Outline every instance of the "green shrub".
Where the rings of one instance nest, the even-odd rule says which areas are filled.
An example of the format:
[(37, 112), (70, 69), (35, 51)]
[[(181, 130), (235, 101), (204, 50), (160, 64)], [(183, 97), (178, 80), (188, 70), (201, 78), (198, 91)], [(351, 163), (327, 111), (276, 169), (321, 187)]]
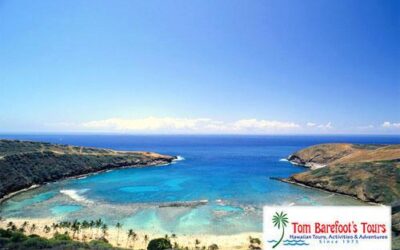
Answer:
[(11, 237), (13, 232), (9, 230), (0, 229), (0, 237), (10, 238)]
[(113, 248), (112, 245), (107, 242), (103, 240), (91, 240), (89, 244), (90, 248), (101, 250), (99, 249), (109, 249)]
[(47, 240), (43, 238), (39, 238), (35, 237), (33, 238), (29, 238), (22, 243), (22, 246), (23, 244), (24, 248), (37, 249), (41, 249), (50, 248), (51, 246), (51, 245), (48, 240)]
[(12, 232), (11, 239), (10, 237), (11, 242), (21, 242), (25, 241), (28, 237), (23, 234), (19, 232)]
[(147, 250), (162, 250), (171, 249), (172, 247), (171, 243), (168, 239), (162, 238), (157, 238), (159, 239), (154, 239), (150, 241), (148, 245)]
[(55, 233), (53, 237), (54, 240), (57, 240), (62, 241), (62, 240), (66, 241), (71, 240), (71, 237), (69, 235), (65, 234)]

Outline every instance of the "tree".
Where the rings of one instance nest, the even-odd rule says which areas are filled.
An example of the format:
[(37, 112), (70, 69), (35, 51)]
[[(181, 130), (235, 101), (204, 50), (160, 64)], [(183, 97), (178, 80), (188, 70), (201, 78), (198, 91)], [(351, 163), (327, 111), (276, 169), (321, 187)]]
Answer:
[(149, 242), (149, 238), (147, 234), (145, 235), (144, 236), (144, 240), (146, 247), (147, 245), (148, 240)]
[(75, 238), (76, 233), (79, 233), (80, 227), (80, 222), (76, 220), (74, 220), (71, 226), (71, 230), (73, 231), (73, 235), (72, 238)]
[(134, 231), (132, 237), (133, 245), (134, 247), (135, 243), (138, 239), (138, 236)]
[(272, 248), (274, 248), (279, 245), (281, 241), (282, 241), (284, 236), (285, 230), (284, 230), (288, 223), (288, 219), (287, 214), (282, 212), (280, 213), (276, 212), (274, 216), (273, 217), (272, 222), (273, 220), (274, 227), (278, 227), (278, 229), (282, 228), (282, 234), (278, 242), (274, 244)]
[(171, 249), (172, 247), (172, 246), (169, 240), (164, 238), (157, 238), (159, 239), (154, 239), (150, 241), (147, 247), (147, 250), (162, 250)]
[(171, 239), (174, 239), (174, 244), (174, 248), (178, 248), (179, 247), (175, 247), (175, 245), (178, 245), (176, 241), (177, 235), (174, 233), (171, 234)]
[(89, 223), (89, 226), (91, 233), (90, 239), (94, 238), (93, 237), (93, 228), (95, 227), (95, 223), (92, 219)]
[(101, 219), (99, 219), (95, 221), (95, 226), (97, 230), (96, 233), (96, 239), (98, 237), (99, 229), (102, 227), (103, 223)]
[(23, 228), (25, 232), (25, 228), (30, 224), (26, 221), (24, 221), (21, 226), (22, 230)]
[(209, 246), (208, 249), (209, 250), (218, 250), (219, 248), (217, 244), (213, 244)]
[(51, 228), (52, 226), (53, 232), (54, 230), (57, 234), (57, 228), (60, 226), (56, 223), (52, 223)]
[(30, 232), (31, 234), (35, 232), (36, 228), (36, 225), (34, 224), (32, 224), (30, 228)]
[(127, 247), (130, 240), (134, 233), (132, 229), (129, 229), (127, 233), (127, 238), (126, 247)]
[(11, 229), (14, 225), (15, 224), (11, 221), (7, 223), (7, 229)]
[(51, 228), (47, 225), (45, 225), (43, 229), (43, 230), (46, 234), (50, 232), (51, 230)]
[(120, 229), (122, 228), (122, 224), (119, 222), (118, 221), (116, 225), (117, 231), (117, 240), (116, 240), (118, 247), (119, 245), (119, 239)]
[(199, 247), (197, 246), (201, 243), (197, 238), (195, 241), (195, 248), (198, 249)]
[(107, 224), (103, 224), (101, 228), (103, 235), (102, 237), (105, 238), (107, 236), (107, 232), (108, 228)]
[(84, 230), (88, 228), (89, 228), (89, 222), (85, 220), (83, 221), (82, 222), (81, 227), (83, 236), (81, 237), (86, 238), (86, 236)]

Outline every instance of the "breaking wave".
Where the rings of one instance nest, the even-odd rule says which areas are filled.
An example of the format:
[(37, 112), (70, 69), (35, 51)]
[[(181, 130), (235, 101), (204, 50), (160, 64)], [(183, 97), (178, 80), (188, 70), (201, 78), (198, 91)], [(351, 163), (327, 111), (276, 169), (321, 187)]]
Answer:
[(185, 158), (179, 155), (178, 155), (176, 159), (174, 160), (176, 161), (180, 161), (185, 160)]
[(60, 190), (60, 194), (61, 193), (67, 196), (73, 200), (78, 202), (89, 203), (93, 203), (93, 202), (85, 198), (82, 194), (89, 190), (87, 189), (76, 190), (74, 189), (68, 189), (64, 190)]

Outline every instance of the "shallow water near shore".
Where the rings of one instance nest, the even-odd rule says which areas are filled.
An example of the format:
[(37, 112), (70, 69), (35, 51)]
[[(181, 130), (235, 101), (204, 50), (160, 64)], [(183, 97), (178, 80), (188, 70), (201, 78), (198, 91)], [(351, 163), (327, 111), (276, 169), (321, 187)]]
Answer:
[(300, 166), (295, 166), (286, 161), (282, 160), (295, 151), (314, 144), (328, 142), (375, 143), (400, 143), (400, 137), (372, 136), (339, 136), (334, 137), (302, 136), (137, 136), (41, 135), (8, 135), (0, 137), (7, 138), (42, 141), (83, 146), (90, 146), (120, 150), (131, 150), (152, 151), (160, 153), (180, 156), (179, 160), (170, 165), (141, 168), (129, 168), (110, 171), (75, 179), (64, 180), (16, 195), (1, 205), (1, 216), (8, 218), (34, 218), (83, 219), (87, 220), (101, 218), (111, 225), (118, 221), (123, 223), (124, 227), (161, 233), (198, 234), (232, 234), (244, 232), (262, 232), (262, 206), (270, 205), (357, 205), (362, 203), (352, 198), (288, 184), (270, 179), (270, 177), (285, 177), (308, 170)]

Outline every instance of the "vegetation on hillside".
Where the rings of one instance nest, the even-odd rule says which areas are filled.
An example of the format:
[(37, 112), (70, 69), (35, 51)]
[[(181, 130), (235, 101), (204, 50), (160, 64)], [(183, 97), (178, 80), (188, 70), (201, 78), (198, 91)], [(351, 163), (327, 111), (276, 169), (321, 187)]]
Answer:
[(400, 145), (340, 144), (322, 144), (306, 148), (291, 155), (288, 159), (294, 163), (307, 166), (312, 168), (312, 170), (294, 175), (286, 179), (286, 181), (292, 182), (337, 193), (349, 195), (364, 201), (380, 203), (392, 206), (392, 228), (395, 235), (393, 242), (394, 249), (400, 249)]
[(331, 143), (328, 144), (320, 144), (303, 149), (292, 154), (288, 158), (291, 162), (306, 166), (311, 166), (314, 164), (328, 165), (343, 164), (366, 162), (387, 161), (400, 159), (400, 144), (390, 145), (366, 144)]
[(144, 166), (169, 163), (175, 158), (173, 157), (152, 153), (138, 152), (123, 152), (104, 149), (100, 149), (43, 143), (9, 140), (0, 140), (0, 198), (12, 192), (17, 191), (35, 184), (40, 184), (65, 178), (114, 168), (132, 166)]
[(350, 195), (362, 200), (380, 203), (389, 204), (400, 199), (400, 161), (394, 161), (362, 162), (357, 163), (332, 165), (298, 174), (292, 176), (290, 180), (314, 187), (322, 188), (329, 191)]

